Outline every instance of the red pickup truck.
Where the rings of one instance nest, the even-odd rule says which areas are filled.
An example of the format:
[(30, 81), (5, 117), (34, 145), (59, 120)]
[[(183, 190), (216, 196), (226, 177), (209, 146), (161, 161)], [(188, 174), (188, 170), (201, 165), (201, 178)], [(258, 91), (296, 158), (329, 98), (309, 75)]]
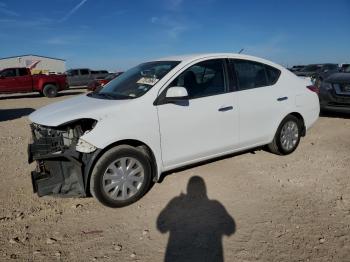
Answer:
[(46, 75), (40, 74), (36, 75), (32, 75), (30, 70), (27, 68), (7, 68), (0, 71), (0, 93), (11, 93), (34, 92), (38, 92), (43, 95), (47, 97), (55, 97), (59, 91), (69, 88), (67, 82), (66, 75)]

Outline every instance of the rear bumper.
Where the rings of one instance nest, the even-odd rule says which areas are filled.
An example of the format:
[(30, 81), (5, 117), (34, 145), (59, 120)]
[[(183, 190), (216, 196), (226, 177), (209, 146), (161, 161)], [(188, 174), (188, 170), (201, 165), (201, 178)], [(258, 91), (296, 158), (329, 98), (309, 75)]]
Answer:
[(350, 113), (350, 105), (346, 106), (340, 105), (330, 105), (326, 104), (322, 105), (321, 103), (321, 110), (326, 111), (331, 111), (343, 113)]
[(346, 95), (337, 95), (333, 89), (329, 90), (326, 90), (322, 88), (321, 87), (319, 97), (321, 110), (327, 111), (346, 112), (344, 113), (350, 112), (350, 96)]

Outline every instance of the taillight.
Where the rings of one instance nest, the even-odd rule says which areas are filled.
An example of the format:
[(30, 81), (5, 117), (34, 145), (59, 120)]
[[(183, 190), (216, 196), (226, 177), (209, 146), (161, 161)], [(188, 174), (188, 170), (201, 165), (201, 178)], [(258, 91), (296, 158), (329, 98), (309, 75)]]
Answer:
[(306, 87), (311, 91), (317, 93), (318, 95), (320, 91), (318, 87), (314, 85), (311, 85)]

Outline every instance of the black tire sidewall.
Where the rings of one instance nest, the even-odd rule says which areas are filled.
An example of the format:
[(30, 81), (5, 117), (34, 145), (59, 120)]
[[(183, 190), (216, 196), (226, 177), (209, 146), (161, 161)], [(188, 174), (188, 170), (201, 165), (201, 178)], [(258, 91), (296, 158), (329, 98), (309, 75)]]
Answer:
[(57, 87), (55, 85), (49, 84), (47, 85), (45, 85), (43, 89), (43, 93), (46, 97), (50, 98), (58, 96), (57, 95)]
[[(141, 198), (147, 191), (150, 185), (152, 178), (151, 170), (151, 166), (147, 156), (142, 152), (138, 150), (131, 147), (126, 148), (122, 147), (114, 150), (110, 150), (105, 153), (97, 162), (93, 170), (91, 178), (91, 182), (93, 186), (92, 190), (93, 195), (104, 205), (110, 207), (123, 207), (131, 204), (135, 202)], [(144, 182), (139, 191), (135, 195), (130, 198), (126, 200), (116, 200), (112, 199), (105, 193), (103, 189), (102, 180), (104, 173), (109, 165), (117, 159), (123, 157), (131, 157), (137, 159), (141, 164), (144, 170)]]
[[(300, 121), (297, 117), (290, 115), (284, 118), (284, 119), (281, 123), (276, 134), (276, 142), (278, 149), (278, 151), (284, 155), (287, 155), (295, 151), (298, 146), (300, 142), (302, 130), (302, 126)], [(298, 138), (297, 142), (294, 147), (290, 150), (285, 150), (282, 145), (281, 142), (281, 131), (284, 125), (290, 121), (292, 121), (296, 123), (298, 127)]]

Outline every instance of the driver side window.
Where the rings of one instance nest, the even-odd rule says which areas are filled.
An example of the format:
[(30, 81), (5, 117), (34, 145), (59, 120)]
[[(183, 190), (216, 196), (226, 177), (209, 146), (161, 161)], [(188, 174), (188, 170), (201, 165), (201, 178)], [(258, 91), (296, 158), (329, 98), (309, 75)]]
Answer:
[(187, 69), (172, 82), (170, 86), (181, 86), (186, 88), (190, 99), (221, 94), (226, 92), (225, 74), (224, 67), (224, 61), (221, 59), (210, 60), (204, 61), (194, 65)]

